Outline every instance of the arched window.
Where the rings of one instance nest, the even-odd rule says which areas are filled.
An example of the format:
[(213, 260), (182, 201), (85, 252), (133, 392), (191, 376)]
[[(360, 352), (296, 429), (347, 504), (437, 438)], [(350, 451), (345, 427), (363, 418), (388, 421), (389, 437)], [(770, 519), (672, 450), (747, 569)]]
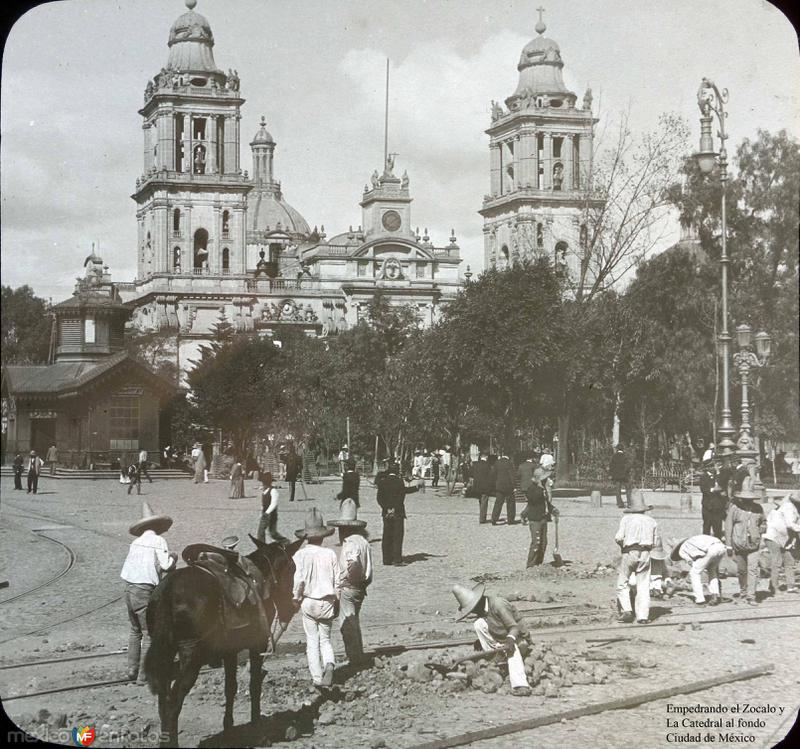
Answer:
[(177, 273), (179, 273), (181, 269), (181, 251), (180, 247), (176, 246), (173, 249), (173, 270)]
[(567, 265), (567, 260), (566, 256), (569, 248), (567, 243), (563, 241), (559, 241), (555, 247), (555, 253), (554, 264), (556, 268)]
[(543, 224), (538, 222), (536, 230), (536, 246), (538, 250), (542, 250), (544, 248), (543, 229)]
[(200, 227), (195, 233), (194, 237), (193, 268), (198, 269), (207, 268), (208, 250), (208, 231)]
[(229, 237), (230, 229), (230, 213), (228, 210), (224, 210), (222, 214), (222, 236), (226, 238)]
[(500, 250), (502, 261), (507, 265), (508, 265), (510, 257), (509, 253), (509, 249), (507, 245), (503, 244)]
[(563, 180), (563, 172), (564, 170), (562, 162), (556, 162), (553, 167), (553, 181), (552, 188), (554, 191), (558, 191), (562, 190)]
[(228, 273), (230, 270), (230, 252), (229, 248), (225, 247), (222, 251), (222, 267), (223, 273)]
[(173, 212), (173, 236), (180, 236), (181, 232), (181, 212), (179, 208), (175, 208)]
[(583, 250), (587, 247), (588, 239), (588, 230), (586, 224), (582, 224), (580, 227), (580, 246)]

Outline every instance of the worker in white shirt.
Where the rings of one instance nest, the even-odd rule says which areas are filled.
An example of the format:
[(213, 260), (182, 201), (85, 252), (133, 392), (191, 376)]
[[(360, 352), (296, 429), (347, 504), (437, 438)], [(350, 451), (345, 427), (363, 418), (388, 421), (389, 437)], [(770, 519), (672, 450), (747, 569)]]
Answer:
[(366, 535), (366, 521), (357, 519), (357, 507), (353, 499), (346, 499), (342, 502), (339, 519), (330, 522), (332, 526), (338, 527), (342, 542), (339, 579), (340, 599), (341, 632), (346, 654), (350, 665), (359, 665), (364, 659), (364, 650), (359, 615), (368, 587), (372, 580), (373, 568), (371, 550)]
[(143, 666), (150, 641), (147, 629), (146, 612), (152, 593), (164, 573), (175, 568), (177, 555), (169, 552), (166, 541), (162, 536), (172, 525), (172, 518), (166, 515), (157, 515), (145, 501), (141, 519), (129, 527), (129, 532), (137, 538), (132, 542), (120, 575), (126, 584), (125, 597), (131, 627), (128, 648), (128, 679), (143, 685), (146, 681)]
[(772, 499), (777, 505), (767, 517), (767, 529), (764, 536), (766, 546), (770, 554), (771, 568), (770, 589), (773, 595), (778, 591), (780, 566), (783, 566), (786, 580), (786, 593), (797, 593), (798, 589), (795, 584), (794, 561), (792, 551), (797, 545), (798, 534), (800, 534), (800, 514), (797, 509), (800, 504), (800, 492), (795, 491), (785, 496), (782, 500), (778, 498)]
[(621, 611), (620, 622), (631, 623), (634, 618), (630, 597), (630, 575), (635, 572), (636, 580), (635, 617), (638, 624), (645, 624), (649, 621), (650, 598), (650, 576), (651, 570), (650, 551), (660, 544), (660, 537), (656, 521), (646, 514), (653, 506), (645, 505), (641, 491), (634, 491), (630, 506), (625, 508), (615, 540), (621, 549), (622, 555), (617, 584), (617, 599)]
[(296, 609), (301, 611), (303, 627), (306, 635), (306, 651), (309, 669), (314, 686), (329, 687), (333, 684), (335, 660), (331, 639), (332, 623), (338, 614), (340, 569), (336, 553), (331, 549), (322, 546), (324, 539), (334, 533), (334, 527), (325, 526), (323, 518), (316, 508), (307, 511), (304, 528), (296, 531), (296, 536), (308, 542), (293, 555), (295, 567), (293, 594)]
[[(706, 604), (717, 605), (721, 599), (721, 591), (719, 577), (719, 565), (726, 552), (726, 547), (716, 536), (700, 534), (689, 538), (682, 539), (674, 543), (670, 556), (673, 561), (685, 560), (690, 566), (689, 576), (696, 604), (701, 606)], [(709, 600), (705, 599), (701, 574), (705, 571), (708, 577)]]

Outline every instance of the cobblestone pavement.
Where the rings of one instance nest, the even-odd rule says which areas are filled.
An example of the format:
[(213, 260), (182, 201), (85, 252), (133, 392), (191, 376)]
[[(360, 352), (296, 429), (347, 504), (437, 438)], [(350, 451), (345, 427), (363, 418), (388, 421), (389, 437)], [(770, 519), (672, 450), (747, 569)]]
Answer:
[[(752, 619), (800, 612), (800, 599), (782, 593), (751, 609), (731, 599), (716, 609), (696, 610), (684, 586), (672, 599), (653, 602), (654, 625), (625, 627), (614, 625), (615, 546), (613, 540), (620, 512), (614, 507), (591, 508), (587, 498), (556, 500), (561, 511), (559, 550), (567, 565), (524, 570), (530, 536), (526, 526), (478, 526), (476, 500), (446, 497), (431, 489), (408, 497), (404, 568), (380, 565), (380, 516), (372, 488), (363, 491), (361, 518), (368, 521), (376, 563), (375, 580), (364, 605), (362, 619), (366, 646), (472, 637), (471, 625), (452, 621), (457, 604), (449, 590), (455, 582), (485, 581), (491, 589), (518, 599), (519, 609), (549, 609), (532, 613), (533, 642), (555, 642), (562, 653), (605, 658), (612, 675), (602, 683), (568, 686), (552, 697), (513, 698), (507, 692), (449, 691), (445, 680), (418, 685), (408, 675), (437, 651), (386, 658), (345, 685), (353, 691), (339, 707), (315, 705), (303, 656), (300, 620), (294, 619), (269, 665), (261, 711), (267, 716), (295, 710), (291, 721), (285, 713), (274, 724), (309, 723), (295, 747), (409, 747), (443, 737), (628, 696), (770, 663), (777, 667), (770, 676), (475, 743), (475, 747), (653, 747), (712, 743), (669, 741), (667, 734), (720, 733), (713, 746), (741, 746), (732, 734), (752, 737), (751, 746), (771, 746), (786, 733), (800, 702), (797, 619)], [(44, 479), (38, 496), (13, 492), (11, 479), (2, 479), (1, 564), (11, 586), (0, 592), (0, 664), (118, 650), (127, 644), (127, 622), (118, 574), (130, 539), (126, 529), (140, 514), (140, 500), (148, 500), (156, 511), (170, 513), (176, 522), (165, 538), (175, 552), (192, 542), (214, 542), (236, 532), (248, 550), (247, 532), (255, 532), (260, 503), (251, 480), (244, 499), (227, 499), (228, 482), (162, 481), (144, 485), (141, 497), (126, 495), (126, 487), (110, 481), (88, 482)], [(94, 725), (101, 733), (94, 746), (155, 745), (158, 726), (155, 698), (145, 690), (128, 684), (81, 692), (69, 692), (8, 702), (5, 708), (18, 723), (38, 735), (55, 738), (78, 723)], [(124, 655), (40, 667), (0, 671), (0, 691), (5, 697), (82, 682), (122, 678)], [(186, 702), (181, 718), (181, 745), (223, 745), (221, 670), (202, 675)], [(668, 712), (667, 703), (679, 706), (757, 704), (785, 711), (725, 717), (760, 720), (765, 724), (728, 729), (680, 727), (681, 716)], [(304, 512), (313, 505), (329, 520), (338, 515), (337, 482), (307, 486), (309, 500), (290, 504), (282, 491), (278, 528), (288, 536), (303, 525)], [(660, 493), (649, 498), (665, 539), (701, 531), (698, 512), (681, 513), (676, 497)], [(77, 553), (72, 570), (57, 582), (6, 604), (2, 601), (45, 582), (66, 566), (66, 552), (51, 539), (63, 541)], [(247, 672), (240, 668), (235, 723), (248, 721)], [(739, 586), (730, 578), (723, 581), (723, 595), (729, 598)], [(446, 660), (470, 652), (463, 646), (440, 655)], [(703, 621), (722, 618), (754, 620), (704, 625)], [(585, 641), (601, 637), (624, 639), (603, 645)], [(250, 745), (265, 744), (240, 735), (235, 741)], [(334, 647), (343, 650), (337, 631)], [(655, 626), (669, 621), (682, 626)]]

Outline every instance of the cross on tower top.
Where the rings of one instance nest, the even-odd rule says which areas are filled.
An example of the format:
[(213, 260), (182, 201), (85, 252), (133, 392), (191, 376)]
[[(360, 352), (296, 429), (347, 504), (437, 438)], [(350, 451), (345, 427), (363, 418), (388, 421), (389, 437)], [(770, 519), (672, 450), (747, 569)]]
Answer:
[(545, 8), (540, 6), (536, 9), (539, 14), (539, 19), (535, 27), (536, 32), (541, 35), (545, 32), (546, 26), (543, 20), (543, 15)]

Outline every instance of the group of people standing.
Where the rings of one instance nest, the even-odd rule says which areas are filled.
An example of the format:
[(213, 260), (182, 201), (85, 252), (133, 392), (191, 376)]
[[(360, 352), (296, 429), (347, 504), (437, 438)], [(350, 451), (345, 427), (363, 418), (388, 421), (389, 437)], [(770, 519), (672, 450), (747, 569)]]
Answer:
[[(552, 503), (553, 474), (555, 467), (555, 457), (548, 452), (543, 453), (537, 461), (534, 454), (528, 453), (516, 468), (503, 450), (493, 463), (489, 463), (489, 454), (481, 450), (478, 460), (471, 464), (469, 482), (465, 491), (478, 497), (478, 523), (498, 526), (504, 505), (506, 510), (506, 525), (514, 525), (521, 522), (529, 526), (531, 538), (526, 567), (533, 567), (543, 564), (547, 543), (547, 530), (549, 522), (558, 520), (558, 511)], [(526, 504), (518, 521), (516, 517), (516, 501), (517, 491), (525, 496)], [(490, 496), (495, 496), (491, 516), (487, 518)]]
[[(724, 518), (724, 531), (720, 533), (716, 523), (704, 517), (703, 533), (671, 541), (666, 551), (656, 521), (647, 514), (653, 507), (644, 503), (641, 492), (634, 492), (630, 506), (626, 507), (615, 540), (622, 550), (617, 586), (617, 598), (621, 614), (620, 622), (649, 622), (650, 599), (653, 588), (659, 589), (662, 576), (666, 577), (665, 560), (687, 562), (694, 600), (697, 606), (716, 605), (721, 602), (720, 563), (727, 554), (735, 562), (739, 591), (733, 595), (752, 607), (758, 605), (757, 588), (760, 572), (760, 550), (765, 546), (769, 550), (771, 561), (769, 594), (778, 592), (780, 568), (784, 569), (787, 593), (796, 593), (793, 551), (797, 545), (800, 532), (800, 492), (793, 492), (782, 498), (774, 498), (775, 507), (766, 517), (752, 478), (747, 475), (738, 486), (733, 481), (720, 487), (727, 506)], [(654, 586), (650, 576), (658, 564), (659, 585)], [(707, 575), (707, 597), (704, 589), (702, 575)], [(631, 601), (631, 589), (635, 587), (635, 606)]]

